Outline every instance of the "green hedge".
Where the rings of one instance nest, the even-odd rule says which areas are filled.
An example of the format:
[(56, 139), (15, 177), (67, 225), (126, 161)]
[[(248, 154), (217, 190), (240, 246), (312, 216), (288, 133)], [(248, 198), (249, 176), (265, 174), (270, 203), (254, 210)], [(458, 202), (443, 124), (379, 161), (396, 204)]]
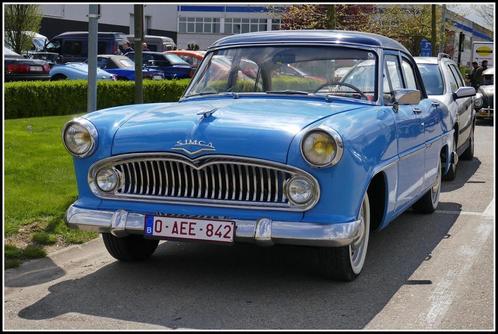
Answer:
[[(66, 80), (64, 81), (54, 81), (10, 82), (4, 84), (5, 108), (5, 119), (54, 115), (66, 115), (86, 112), (87, 106), (87, 81), (81, 80)], [(102, 81), (98, 83), (97, 103), (99, 109), (134, 103), (134, 82), (126, 81)], [(148, 80), (144, 81), (144, 103), (163, 102), (173, 102), (179, 99), (189, 83), (188, 79), (182, 80), (164, 80), (158, 81)]]

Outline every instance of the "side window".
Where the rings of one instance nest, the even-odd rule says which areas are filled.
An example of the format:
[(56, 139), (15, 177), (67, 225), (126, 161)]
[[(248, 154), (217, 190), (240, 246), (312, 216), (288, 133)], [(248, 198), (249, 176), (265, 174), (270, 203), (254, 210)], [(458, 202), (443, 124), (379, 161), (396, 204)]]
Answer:
[(134, 58), (135, 54), (133, 53), (128, 53), (126, 56), (133, 61), (134, 61)]
[(63, 54), (74, 55), (81, 55), (82, 53), (82, 42), (80, 41), (72, 41), (68, 40), (63, 42), (62, 51)]
[(49, 52), (60, 53), (61, 45), (61, 43), (59, 39), (58, 39), (50, 41), (47, 45), (46, 48), (46, 50)]
[(416, 79), (415, 78), (414, 71), (411, 65), (407, 60), (403, 58), (402, 63), (402, 67), (405, 80), (405, 85), (407, 89), (417, 89)]
[(107, 59), (102, 57), (97, 57), (97, 67), (102, 68), (100, 69), (105, 69), (107, 64)]
[(108, 53), (106, 51), (106, 42), (104, 41), (98, 41), (98, 54), (104, 54)]
[(455, 66), (456, 65), (451, 64), (449, 67), (453, 75), (454, 76), (459, 87), (461, 87), (465, 86), (465, 84), (460, 72)]
[(455, 76), (451, 70), (450, 66), (448, 64), (447, 66), (447, 72), (449, 72), (449, 73), (448, 77), (452, 93), (453, 92), (455, 92), (458, 88), (458, 83), (456, 78), (455, 77)]
[(393, 94), (394, 90), (401, 89), (403, 88), (403, 82), (402, 84), (401, 74), (398, 57), (393, 55), (385, 55), (384, 72), (384, 100), (388, 102), (392, 102)]

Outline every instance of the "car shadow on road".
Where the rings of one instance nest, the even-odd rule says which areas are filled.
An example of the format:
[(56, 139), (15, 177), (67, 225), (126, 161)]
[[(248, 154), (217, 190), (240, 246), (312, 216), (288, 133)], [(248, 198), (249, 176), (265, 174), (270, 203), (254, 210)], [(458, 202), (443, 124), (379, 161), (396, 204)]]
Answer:
[(406, 212), (385, 229), (372, 235), (364, 271), (354, 282), (347, 283), (328, 281), (317, 274), (316, 249), (306, 247), (278, 246), (266, 248), (242, 244), (227, 246), (206, 244), (169, 242), (161, 244), (150, 260), (140, 263), (121, 263), (117, 261), (81, 278), (60, 282), (49, 287), (48, 295), (20, 311), (19, 316), (24, 319), (35, 320), (49, 319), (68, 312), (177, 328), (216, 329), (321, 329), (362, 328), (381, 311), (393, 296), (403, 285), (432, 284), (431, 277), (420, 277), (416, 280), (409, 280), (412, 273), (425, 261), (431, 261), (431, 253), (438, 244), (448, 238), (448, 232), (459, 215), (443, 214), (423, 215)]
[(457, 173), (455, 179), (451, 181), (445, 181), (442, 183), (441, 192), (445, 193), (446, 192), (450, 192), (463, 187), (466, 183), (470, 182), (475, 183), (485, 182), (486, 181), (477, 180), (469, 181), (470, 178), (475, 175), (481, 164), (481, 162), (477, 157), (469, 161), (460, 160), (457, 165)]

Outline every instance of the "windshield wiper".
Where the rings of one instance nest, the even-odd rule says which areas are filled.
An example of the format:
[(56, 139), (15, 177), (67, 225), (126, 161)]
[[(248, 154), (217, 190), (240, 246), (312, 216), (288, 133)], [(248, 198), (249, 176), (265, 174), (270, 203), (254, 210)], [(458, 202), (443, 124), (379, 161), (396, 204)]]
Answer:
[(264, 93), (271, 94), (282, 94), (299, 95), (310, 95), (310, 93), (305, 91), (293, 90), (278, 90), (280, 91), (274, 90), (276, 91), (267, 91)]
[(232, 98), (237, 98), (239, 97), (237, 93), (233, 92), (203, 92), (195, 94), (185, 96), (186, 98), (198, 96), (209, 95), (226, 95), (234, 97)]

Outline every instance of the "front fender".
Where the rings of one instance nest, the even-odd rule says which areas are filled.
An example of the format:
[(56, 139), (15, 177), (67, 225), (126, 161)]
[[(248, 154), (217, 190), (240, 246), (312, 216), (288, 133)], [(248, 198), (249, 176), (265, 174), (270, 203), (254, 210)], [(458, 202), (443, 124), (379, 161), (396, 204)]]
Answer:
[[(316, 177), (320, 185), (321, 198), (316, 206), (304, 214), (304, 220), (325, 223), (341, 221), (351, 221), (357, 218), (363, 197), (374, 175), (384, 169), (394, 165), (391, 163), (397, 159), (397, 149), (395, 120), (390, 107), (370, 106), (334, 115), (307, 127), (296, 136), (291, 144), (288, 156), (288, 164), (304, 169)], [(341, 160), (334, 166), (323, 168), (315, 168), (306, 163), (300, 153), (300, 144), (304, 135), (308, 130), (323, 124), (335, 130), (341, 135), (344, 146), (344, 152)], [(391, 172), (387, 177), (393, 178)], [(394, 174), (394, 188), (396, 178)]]

